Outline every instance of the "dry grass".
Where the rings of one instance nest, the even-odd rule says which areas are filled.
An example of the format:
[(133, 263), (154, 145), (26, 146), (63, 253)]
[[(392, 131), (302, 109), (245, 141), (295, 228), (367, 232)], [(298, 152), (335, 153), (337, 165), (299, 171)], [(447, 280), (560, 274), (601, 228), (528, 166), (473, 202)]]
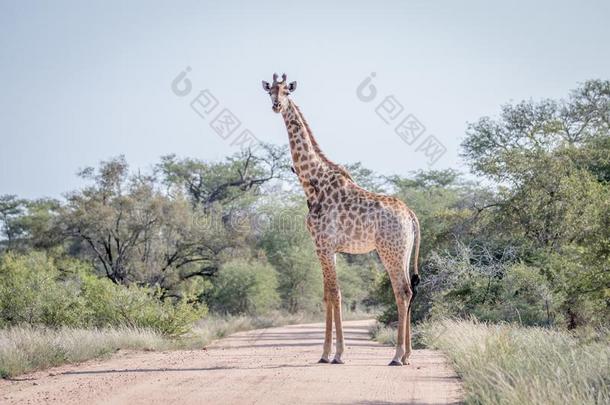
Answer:
[(396, 328), (384, 325), (378, 322), (376, 322), (369, 331), (372, 339), (383, 345), (392, 346), (396, 345), (396, 338), (397, 336), (396, 332)]
[[(383, 345), (390, 346), (395, 346), (396, 342), (397, 334), (397, 330), (395, 327), (387, 326), (378, 322), (373, 325), (369, 331), (372, 339)], [(412, 348), (417, 349), (425, 347), (421, 341), (421, 333), (419, 327), (412, 327), (411, 330)]]
[[(420, 324), (414, 332), (413, 347), (423, 346), (444, 351), (451, 360), (463, 380), (467, 404), (562, 404), (566, 403), (581, 404), (610, 404), (610, 335), (608, 331), (580, 331), (578, 335), (562, 330), (520, 326), (512, 324), (485, 324), (474, 321), (454, 320), (444, 320)], [(375, 340), (385, 345), (395, 345), (396, 329), (377, 324), (370, 331)]]
[(154, 350), (169, 348), (171, 342), (155, 332), (148, 330), (129, 328), (106, 329), (102, 330), (94, 329), (82, 329), (68, 328), (54, 329), (20, 326), (0, 330), (0, 375), (5, 378), (15, 376), (29, 371), (46, 368), (70, 362), (79, 362), (111, 353), (119, 349), (131, 349)]
[(470, 321), (443, 320), (422, 325), (421, 329), (422, 337), (427, 346), (444, 351), (452, 361), (457, 371), (463, 379), (467, 403), (478, 404), (604, 404), (610, 403), (610, 347), (607, 331), (578, 336), (565, 331), (505, 324), (486, 324)]
[[(275, 312), (263, 317), (250, 317), (244, 316), (222, 317), (211, 316), (197, 323), (191, 333), (179, 338), (169, 338), (149, 329), (128, 328), (94, 329), (68, 328), (52, 329), (41, 327), (18, 326), (0, 330), (0, 378), (10, 378), (30, 371), (43, 369), (67, 363), (77, 363), (90, 359), (108, 355), (120, 349), (143, 350), (165, 350), (202, 348), (214, 340), (227, 336), (235, 332), (283, 325), (319, 321), (320, 315), (290, 314)], [(363, 313), (348, 313), (346, 319), (363, 319), (372, 315)]]
[(205, 346), (214, 340), (223, 338), (237, 332), (285, 325), (320, 321), (320, 316), (313, 314), (290, 314), (278, 311), (264, 316), (253, 317), (249, 316), (230, 316), (226, 317), (210, 316), (198, 322), (194, 327), (191, 333), (176, 342), (178, 346), (184, 345), (183, 348), (189, 348)]

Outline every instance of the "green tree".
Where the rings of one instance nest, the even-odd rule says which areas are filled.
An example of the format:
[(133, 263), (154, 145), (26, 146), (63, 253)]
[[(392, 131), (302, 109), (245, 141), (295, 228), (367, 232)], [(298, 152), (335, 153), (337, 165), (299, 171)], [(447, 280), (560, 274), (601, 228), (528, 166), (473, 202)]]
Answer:
[(223, 264), (219, 272), (212, 280), (213, 287), (209, 295), (208, 302), (211, 309), (218, 313), (260, 315), (277, 308), (280, 300), (277, 290), (277, 275), (275, 269), (266, 262), (259, 260), (252, 260), (236, 259)]
[(0, 217), (1, 225), (0, 229), (3, 237), (0, 241), (0, 248), (9, 249), (13, 249), (15, 248), (22, 233), (22, 230), (17, 219), (22, 215), (25, 210), (25, 201), (17, 198), (15, 195), (4, 195), (0, 197)]
[(264, 207), (260, 207), (261, 215), (265, 214), (269, 216), (268, 226), (263, 228), (260, 237), (259, 245), (264, 251), (269, 261), (278, 272), (278, 290), (282, 300), (282, 307), (291, 312), (308, 311), (320, 311), (322, 304), (322, 278), (320, 265), (315, 253), (314, 247), (305, 225), (305, 220), (307, 213), (307, 208), (301, 196), (290, 195), (284, 200), (272, 201)]
[[(504, 105), (499, 119), (484, 118), (470, 125), (463, 145), (464, 155), (474, 171), (500, 184), (496, 202), (487, 216), (500, 225), (505, 239), (521, 248), (521, 256), (532, 268), (539, 269), (552, 284), (554, 294), (564, 300), (559, 306), (567, 323), (571, 327), (601, 317), (593, 315), (593, 307), (602, 314), (608, 314), (610, 302), (607, 298), (610, 287), (608, 212), (610, 208), (609, 172), (610, 150), (610, 81), (593, 80), (585, 83), (563, 100), (526, 101), (513, 105)], [(566, 282), (566, 269), (570, 269), (569, 282)]]
[(89, 265), (74, 259), (64, 259), (58, 260), (38, 252), (32, 252), (24, 255), (13, 253), (6, 254), (0, 257), (0, 326), (24, 324), (57, 327), (67, 326), (86, 327), (128, 326), (154, 329), (168, 335), (180, 335), (189, 331), (194, 321), (206, 314), (206, 307), (194, 302), (190, 296), (176, 302), (161, 298), (159, 290), (153, 288), (133, 285), (128, 287), (115, 284), (106, 278), (100, 278), (93, 274)]
[(375, 172), (363, 166), (361, 162), (357, 162), (355, 163), (343, 165), (350, 174), (356, 183), (360, 186), (370, 191), (375, 192), (383, 192), (385, 180)]
[(74, 242), (71, 251), (83, 257), (93, 259), (103, 273), (115, 283), (129, 284), (134, 282), (158, 285), (169, 294), (178, 294), (173, 289), (181, 282), (193, 277), (213, 275), (217, 271), (223, 252), (240, 248), (243, 238), (240, 233), (226, 227), (213, 212), (204, 212), (197, 207), (193, 208), (179, 193), (171, 197), (158, 190), (153, 178), (139, 175), (131, 177), (125, 159), (121, 157), (102, 163), (98, 171), (90, 167), (81, 174), (94, 183), (82, 190), (68, 195), (66, 205), (61, 208), (59, 220), (65, 232)]
[(286, 173), (289, 166), (286, 148), (269, 145), (262, 145), (259, 152), (255, 153), (250, 149), (241, 151), (221, 162), (212, 163), (190, 158), (179, 159), (174, 155), (169, 155), (162, 157), (161, 162), (157, 167), (157, 171), (161, 173), (164, 184), (171, 190), (176, 190), (186, 193), (194, 205), (200, 205), (206, 208), (210, 208), (217, 203), (226, 204), (235, 202), (247, 197), (259, 195), (263, 185), (273, 180), (282, 178)]

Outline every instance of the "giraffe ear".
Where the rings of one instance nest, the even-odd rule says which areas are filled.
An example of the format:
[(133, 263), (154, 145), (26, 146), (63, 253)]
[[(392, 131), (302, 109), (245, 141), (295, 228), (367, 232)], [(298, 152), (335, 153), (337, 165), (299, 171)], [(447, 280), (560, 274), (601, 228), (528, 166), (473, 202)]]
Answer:
[(262, 86), (264, 90), (268, 92), (269, 91), (271, 87), (269, 83), (265, 81), (262, 81)]
[(294, 92), (295, 91), (297, 86), (297, 82), (295, 81), (292, 82), (288, 84), (288, 89), (290, 92)]

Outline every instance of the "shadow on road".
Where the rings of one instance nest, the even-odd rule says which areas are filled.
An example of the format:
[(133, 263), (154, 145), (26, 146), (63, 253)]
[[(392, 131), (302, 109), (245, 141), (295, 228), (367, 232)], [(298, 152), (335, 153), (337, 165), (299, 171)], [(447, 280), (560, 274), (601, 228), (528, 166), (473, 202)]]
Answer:
[(80, 375), (103, 374), (130, 373), (143, 373), (166, 372), (189, 372), (206, 371), (229, 370), (265, 369), (297, 368), (305, 368), (317, 366), (317, 364), (309, 364), (291, 365), (285, 364), (283, 365), (260, 367), (240, 367), (222, 366), (194, 368), (143, 368), (121, 369), (92, 370), (74, 371), (69, 371), (61, 373), (60, 375)]

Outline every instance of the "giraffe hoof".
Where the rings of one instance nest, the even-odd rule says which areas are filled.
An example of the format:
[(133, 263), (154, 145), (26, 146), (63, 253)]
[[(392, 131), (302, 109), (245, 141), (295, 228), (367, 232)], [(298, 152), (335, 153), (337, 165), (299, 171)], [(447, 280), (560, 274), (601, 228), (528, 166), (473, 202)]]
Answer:
[(402, 359), (402, 364), (405, 365), (410, 365), (410, 361), (407, 359), (403, 360)]
[(325, 364), (330, 363), (328, 359), (322, 358), (317, 362), (319, 363), (323, 363)]
[(394, 360), (392, 360), (389, 364), (389, 366), (401, 366), (403, 365), (402, 362)]
[(343, 361), (339, 359), (333, 359), (331, 363), (334, 364), (344, 364), (344, 361)]

